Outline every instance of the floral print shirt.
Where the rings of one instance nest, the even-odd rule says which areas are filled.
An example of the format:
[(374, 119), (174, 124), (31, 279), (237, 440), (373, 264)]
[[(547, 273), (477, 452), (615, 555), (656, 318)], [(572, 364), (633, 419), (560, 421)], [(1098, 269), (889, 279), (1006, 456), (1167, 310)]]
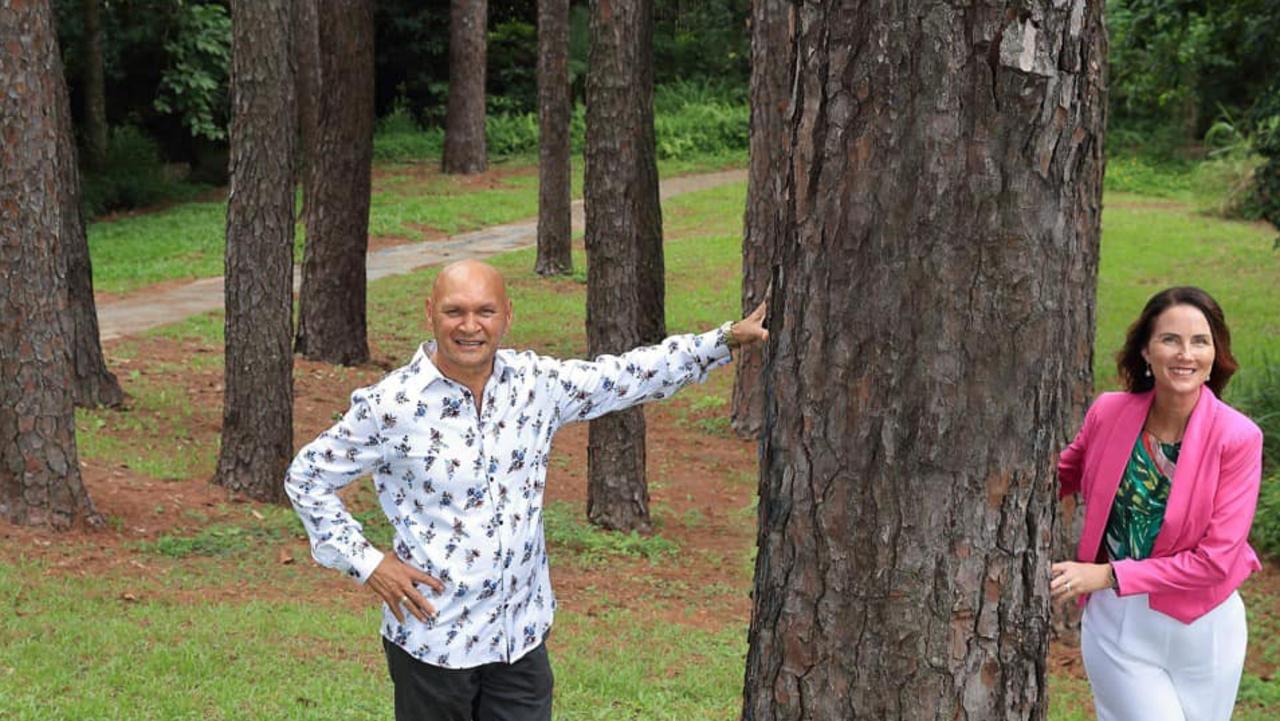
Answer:
[(491, 662), (513, 662), (541, 643), (551, 627), (555, 600), (551, 590), (541, 513), (551, 440), (558, 427), (668, 396), (730, 360), (726, 326), (706, 334), (672, 336), (658, 345), (588, 361), (550, 359), (530, 352), (498, 351), (478, 415), (470, 390), (440, 373), (430, 360), (433, 347), (424, 343), (410, 363), (374, 385), (355, 391), (344, 417), (300, 451), (287, 472), (286, 490), (307, 531), (316, 562), (343, 571), (364, 583), (384, 556), (368, 542), (336, 492), (356, 479), (370, 474), (381, 506), (394, 530), (393, 550), (401, 560), (439, 579), (446, 586), (443, 594), (419, 587), (438, 612), (424, 624), (406, 612), (403, 624), (384, 605), (382, 635), (425, 663), (444, 668), (468, 668)]

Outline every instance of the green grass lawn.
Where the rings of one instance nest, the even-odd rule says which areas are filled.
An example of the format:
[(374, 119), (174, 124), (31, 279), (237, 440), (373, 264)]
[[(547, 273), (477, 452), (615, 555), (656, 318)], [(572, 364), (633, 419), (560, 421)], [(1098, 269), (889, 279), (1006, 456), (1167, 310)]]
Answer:
[[(29, 558), (25, 549), (7, 544), (0, 576), (0, 719), (357, 719), (390, 717), (390, 689), (377, 639), (375, 610), (317, 591), (318, 572), (305, 557), (289, 567), (276, 564), (269, 544), (298, 537), (298, 528), (288, 511), (264, 508), (256, 521), (243, 509), (229, 521), (203, 526), (200, 509), (190, 510), (190, 528), (116, 553), (136, 554), (148, 572), (130, 577), (83, 577)], [(1280, 254), (1272, 252), (1267, 228), (1215, 220), (1141, 196), (1110, 193), (1106, 199), (1098, 314), (1097, 372), (1102, 388), (1112, 381), (1110, 356), (1148, 295), (1167, 285), (1193, 283), (1208, 288), (1226, 307), (1238, 357), (1247, 365), (1280, 349)], [(624, 609), (595, 614), (562, 607), (550, 642), (557, 676), (557, 719), (733, 720), (740, 710), (747, 626), (729, 622), (717, 632), (661, 621)], [(673, 332), (708, 328), (736, 313), (744, 187), (740, 184), (677, 197), (663, 206), (667, 232), (668, 326)], [(216, 450), (197, 430), (219, 411), (192, 403), (160, 370), (143, 374), (121, 373), (138, 411), (81, 411), (77, 433), (85, 459), (123, 462), (157, 479), (206, 475)], [(563, 356), (584, 353), (582, 256), (576, 256), (578, 277), (547, 282), (533, 274), (533, 251), (525, 250), (493, 259), (508, 275), (517, 315), (510, 342)], [(576, 507), (548, 507), (553, 562), (606, 574), (617, 563), (677, 563), (690, 551), (658, 535), (647, 539), (606, 536), (583, 525)], [(381, 355), (404, 362), (422, 337), (421, 298), (435, 272), (430, 269), (373, 283), (370, 294), (370, 330)], [(678, 428), (702, 438), (727, 433), (722, 416), (729, 384), (727, 375), (670, 402)], [(1236, 720), (1263, 721), (1280, 713), (1280, 679), (1247, 674)], [(197, 238), (202, 223), (220, 227), (222, 210), (198, 203), (130, 221)], [(1055, 675), (1050, 680), (1050, 720), (1092, 719), (1087, 683)], [(1265, 605), (1245, 586), (1251, 615), (1251, 655), (1280, 663), (1280, 619), (1255, 610)], [(220, 314), (208, 314), (151, 333), (167, 341), (216, 347), (221, 341)], [(489, 202), (485, 192), (531, 193), (529, 182), (516, 176), (514, 188), (455, 195), (458, 223), (469, 206)], [(123, 341), (110, 349), (111, 358), (145, 362), (147, 339)], [(678, 514), (657, 507), (661, 522), (694, 527), (705, 522), (696, 511)], [(749, 552), (722, 561), (739, 566), (737, 594), (750, 588)], [(665, 597), (664, 604), (707, 604), (701, 588)], [(427, 223), (411, 210), (396, 210), (379, 223)], [(130, 444), (103, 437), (103, 429), (129, 423)], [(663, 449), (651, 450), (657, 483), (665, 479)], [(400, 192), (391, 173), (380, 191), (391, 205)], [(739, 474), (722, 481), (751, 488), (755, 478)], [(216, 369), (221, 362), (217, 354), (200, 357), (201, 368)], [(241, 601), (213, 592), (224, 587), (239, 588)], [(754, 524), (754, 509), (748, 505), (740, 513), (743, 524)], [(173, 419), (165, 425), (144, 420), (146, 412)], [(95, 271), (104, 267), (95, 244)], [(117, 275), (118, 289), (133, 281)], [(215, 241), (206, 250), (221, 259)]]

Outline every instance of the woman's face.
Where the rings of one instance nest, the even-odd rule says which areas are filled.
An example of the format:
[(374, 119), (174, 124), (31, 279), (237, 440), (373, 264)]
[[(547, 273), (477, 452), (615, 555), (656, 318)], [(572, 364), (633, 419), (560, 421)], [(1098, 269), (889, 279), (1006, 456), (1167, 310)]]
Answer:
[(1178, 395), (1197, 394), (1209, 375), (1213, 365), (1215, 353), (1210, 325), (1204, 314), (1194, 306), (1182, 304), (1169, 307), (1155, 319), (1152, 333), (1143, 355), (1150, 367), (1156, 393)]

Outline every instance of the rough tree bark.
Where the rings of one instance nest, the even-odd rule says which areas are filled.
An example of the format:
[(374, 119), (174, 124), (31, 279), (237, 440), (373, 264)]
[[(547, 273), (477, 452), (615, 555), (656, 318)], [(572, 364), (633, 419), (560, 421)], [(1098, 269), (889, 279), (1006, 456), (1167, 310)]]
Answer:
[(538, 0), (539, 180), (539, 209), (535, 271), (542, 276), (572, 274), (571, 219), (571, 156), (570, 129), (572, 102), (568, 64), (569, 48), (569, 0)]
[[(585, 174), (586, 246), (588, 257), (587, 328), (589, 351), (592, 355), (623, 352), (644, 343), (658, 342), (665, 334), (663, 302), (661, 209), (659, 204), (653, 124), (652, 55), (652, 0), (592, 1), (591, 6), (591, 42), (588, 81)], [(621, 530), (644, 529), (649, 527), (648, 495), (644, 475), (644, 412), (637, 408), (596, 419), (590, 423), (588, 451), (588, 519), (601, 527)]]
[(69, 96), (62, 64), (59, 57), (54, 80), (56, 87), (51, 108), (57, 123), (60, 179), (59, 187), (62, 197), (62, 251), (66, 268), (68, 299), (67, 316), (62, 320), (68, 329), (68, 342), (73, 361), (73, 392), (76, 405), (83, 407), (117, 406), (123, 403), (124, 395), (117, 379), (107, 368), (101, 345), (92, 278), (92, 268), (81, 204), (80, 175)]
[(442, 164), (443, 172), (453, 174), (469, 174), (483, 172), (487, 167), (487, 157), (485, 133), (485, 94), (487, 50), (487, 0), (452, 0), (450, 22), (449, 84), (446, 112), (446, 125)]
[[(366, 271), (374, 121), (373, 42), (373, 9), (371, 0), (318, 0), (314, 42), (320, 64), (298, 74), (311, 77), (316, 94), (298, 101), (310, 111), (300, 113), (301, 120), (315, 124), (305, 129), (304, 216), (306, 234), (295, 350), (306, 358), (346, 365), (359, 364), (369, 359), (366, 323)], [(299, 53), (304, 63), (311, 53)], [(309, 26), (300, 23), (300, 30), (305, 33)]]
[[(765, 298), (774, 263), (775, 250), (783, 238), (782, 187), (786, 177), (789, 136), (786, 129), (795, 63), (791, 34), (794, 21), (794, 3), (789, 0), (755, 0), (752, 9), (752, 32), (750, 156), (747, 198), (743, 227), (743, 268), (742, 303), (744, 315), (755, 309)], [(763, 382), (760, 378), (765, 350), (757, 345), (739, 351), (736, 361), (731, 417), (732, 428), (743, 438), (759, 438), (763, 422)]]
[(1103, 160), (1105, 35), (1100, 2), (1033, 0), (1007, 12), (1003, 3), (812, 1), (799, 5), (794, 36), (799, 64), (784, 205), (787, 235), (770, 304), (777, 323), (771, 333), (761, 471), (760, 533), (743, 716), (747, 719), (1044, 719), (1055, 454), (1077, 418), (1077, 387), (1088, 370), (1093, 326)]
[(313, 193), (309, 183), (311, 177), (312, 155), (318, 143), (320, 102), (322, 93), (321, 76), (321, 58), (318, 4), (323, 0), (294, 0), (295, 33), (294, 46), (296, 57), (294, 81), (300, 143), (297, 149), (295, 169), (298, 181), (302, 188), (302, 213), (305, 218), (307, 204)]
[(13, 523), (68, 528), (80, 522), (101, 523), (80, 477), (75, 435), (73, 376), (65, 257), (63, 253), (64, 189), (66, 154), (59, 146), (58, 100), (65, 88), (50, 4), (45, 0), (18, 3), (0, 0), (0, 88), (0, 164), (0, 517)]
[(232, 0), (232, 108), (225, 280), (225, 385), (221, 448), (214, 483), (259, 500), (285, 500), (281, 480), (292, 455), (292, 422), (291, 285), (294, 226), (294, 156), (296, 112), (292, 62), (294, 22), (291, 0)]
[(101, 0), (82, 0), (82, 8), (84, 25), (83, 60), (83, 78), (85, 97), (85, 109), (84, 126), (87, 167), (100, 170), (105, 164), (108, 140), (108, 127), (105, 108), (105, 88), (102, 46)]

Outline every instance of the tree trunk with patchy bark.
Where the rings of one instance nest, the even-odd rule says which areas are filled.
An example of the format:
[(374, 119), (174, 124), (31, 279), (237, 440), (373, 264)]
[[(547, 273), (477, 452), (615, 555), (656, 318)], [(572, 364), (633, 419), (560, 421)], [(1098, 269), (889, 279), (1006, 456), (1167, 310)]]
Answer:
[(484, 172), (487, 167), (487, 155), (485, 138), (487, 37), (487, 0), (452, 0), (450, 22), (449, 83), (446, 111), (445, 137), (442, 161), (443, 172), (451, 174), (470, 174)]
[(371, 0), (319, 0), (316, 42), (320, 66), (310, 69), (318, 93), (298, 103), (311, 106), (311, 112), (299, 115), (316, 123), (302, 135), (309, 142), (305, 149), (304, 214), (306, 235), (295, 350), (306, 358), (345, 365), (362, 363), (369, 359), (366, 323), (366, 263), (371, 185), (371, 169), (374, 122), (373, 41), (373, 9)]
[(225, 285), (225, 386), (221, 448), (214, 483), (259, 500), (284, 501), (282, 478), (292, 455), (292, 421), (291, 286), (294, 227), (294, 158), (296, 111), (292, 59), (294, 23), (291, 0), (232, 0), (232, 107)]
[(82, 5), (84, 28), (83, 60), (84, 64), (83, 75), (85, 98), (85, 110), (84, 125), (86, 157), (88, 166), (96, 170), (102, 169), (105, 164), (108, 141), (108, 128), (105, 106), (105, 87), (102, 46), (101, 0), (83, 0)]
[(62, 65), (59, 58), (55, 80), (55, 95), (51, 106), (58, 128), (59, 169), (62, 177), (59, 186), (62, 197), (62, 250), (65, 259), (68, 288), (68, 315), (64, 322), (70, 326), (68, 341), (73, 361), (73, 391), (76, 405), (83, 407), (118, 406), (124, 401), (124, 395), (117, 379), (107, 368), (101, 345), (92, 277), (92, 268), (82, 210), (80, 175), (69, 96)]
[(571, 157), (570, 128), (572, 105), (568, 64), (569, 50), (569, 0), (538, 0), (539, 177), (539, 212), (537, 234), (537, 255), (535, 270), (540, 276), (572, 274), (571, 217)]
[(1056, 480), (1053, 459), (1079, 416), (1077, 392), (1091, 357), (1103, 165), (1105, 34), (1100, 3), (1033, 0), (1008, 13), (1004, 4), (814, 2), (799, 4), (794, 39), (798, 63), (784, 209), (786, 234), (770, 305), (777, 323), (771, 332), (761, 470), (759, 544), (743, 712), (746, 721), (829, 719), (1044, 719), (1050, 606), (1048, 585)]
[(18, 3), (0, 0), (0, 89), (0, 191), (0, 518), (16, 524), (70, 528), (78, 523), (101, 524), (82, 481), (76, 448), (71, 333), (63, 224), (67, 152), (59, 147), (60, 121), (57, 109), (67, 102), (51, 7), (46, 0)]
[[(588, 260), (587, 332), (590, 354), (617, 353), (660, 340), (665, 334), (663, 308), (661, 212), (658, 197), (652, 110), (652, 5), (649, 0), (599, 1), (591, 2), (591, 43), (587, 93), (586, 157), (585, 161), (586, 245)], [(644, 473), (644, 412), (637, 408), (599, 418), (590, 423), (588, 453), (588, 517), (595, 525), (620, 530), (649, 528), (648, 496)]]
[[(786, 131), (795, 62), (791, 34), (794, 21), (794, 4), (788, 0), (754, 0), (752, 11), (752, 34), (750, 155), (747, 197), (743, 228), (743, 266), (742, 305), (744, 317), (763, 301), (772, 275), (775, 253), (784, 236), (783, 189), (786, 180), (789, 136)], [(742, 349), (736, 358), (731, 417), (732, 428), (743, 438), (758, 438), (762, 429), (764, 400), (761, 373), (764, 361), (764, 349), (758, 345)]]

